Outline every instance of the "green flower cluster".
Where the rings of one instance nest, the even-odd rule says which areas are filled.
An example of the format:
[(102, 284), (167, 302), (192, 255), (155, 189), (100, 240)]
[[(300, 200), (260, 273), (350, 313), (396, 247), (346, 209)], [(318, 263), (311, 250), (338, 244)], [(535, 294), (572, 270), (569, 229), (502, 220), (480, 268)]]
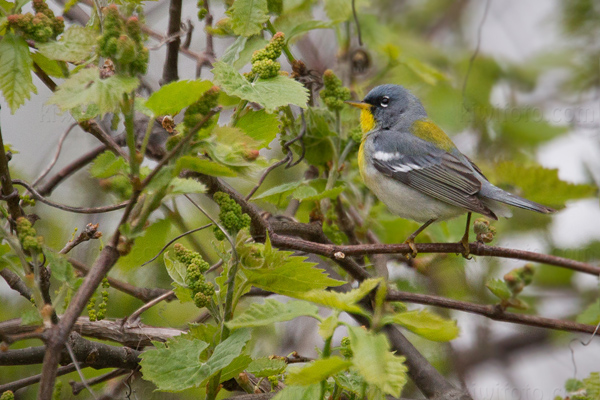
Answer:
[(263, 79), (267, 79), (272, 78), (278, 75), (280, 69), (280, 65), (276, 60), (280, 57), (285, 44), (285, 35), (281, 32), (277, 32), (272, 38), (268, 45), (263, 49), (258, 50), (254, 52), (251, 59), (252, 67), (251, 73), (247, 76), (249, 79), (253, 79), (257, 76)]
[(188, 288), (192, 290), (195, 304), (198, 308), (206, 307), (210, 302), (210, 300), (215, 291), (214, 285), (210, 282), (206, 282), (204, 274), (209, 268), (209, 264), (197, 253), (185, 248), (182, 244), (177, 243), (174, 247), (176, 259), (185, 265), (187, 269), (186, 270), (185, 282)]
[(134, 16), (130, 17), (125, 23), (119, 13), (117, 6), (113, 4), (103, 10), (105, 17), (103, 34), (98, 41), (98, 51), (100, 55), (111, 59), (115, 65), (117, 71), (131, 75), (144, 74), (146, 73), (149, 57), (149, 51), (144, 45), (142, 32), (138, 18)]
[(347, 358), (351, 358), (353, 356), (353, 352), (351, 348), (351, 345), (349, 337), (343, 337), (341, 341), (340, 348), (340, 353), (343, 357)]
[(0, 396), (0, 400), (14, 400), (15, 398), (14, 394), (13, 392), (9, 390), (10, 391), (6, 391)]
[(477, 236), (477, 241), (485, 243), (489, 243), (492, 242), (496, 233), (496, 228), (490, 225), (489, 221), (483, 218), (479, 218), (474, 221), (474, 231)]
[(524, 267), (511, 270), (511, 271), (504, 275), (504, 280), (515, 297), (518, 294), (528, 285), (532, 283), (533, 277), (535, 270), (531, 264), (526, 264)]
[(213, 86), (202, 95), (198, 101), (188, 107), (184, 115), (183, 121), (186, 127), (190, 129), (196, 125), (213, 109), (218, 106), (218, 99), (220, 94), (220, 90), (217, 86)]
[(274, 375), (272, 376), (268, 376), (267, 378), (270, 384), (272, 392), (273, 391), (274, 391), (278, 388), (279, 384), (279, 380), (278, 376)]
[(102, 301), (98, 307), (97, 319), (100, 320), (104, 319), (106, 315), (106, 313), (108, 302), (108, 292), (107, 290), (109, 286), (110, 286), (107, 278), (105, 277), (102, 282), (102, 286), (104, 290), (103, 289), (101, 293)]
[(92, 296), (89, 301), (87, 307), (89, 320), (93, 322), (97, 321), (98, 319), (97, 313), (95, 308), (96, 304), (96, 297)]
[(198, 14), (197, 15), (199, 20), (202, 21), (206, 16), (208, 12), (208, 11), (204, 6), (204, 1), (202, 0), (198, 0), (197, 3), (198, 10)]
[(24, 217), (19, 217), (16, 222), (17, 235), (20, 241), (22, 248), (26, 251), (30, 251), (41, 252), (42, 250), (43, 239), (41, 236), (37, 236), (36, 230), (28, 219)]
[(332, 70), (329, 69), (324, 72), (323, 77), (324, 89), (320, 91), (320, 96), (324, 103), (332, 111), (340, 111), (344, 106), (344, 101), (349, 100), (350, 98), (350, 90), (342, 85), (341, 80), (336, 76)]
[(30, 39), (42, 43), (54, 39), (64, 31), (65, 26), (63, 17), (56, 17), (53, 12), (48, 6), (44, 0), (33, 0), (33, 7), (35, 11), (35, 16), (31, 13), (10, 15), (7, 18), (8, 26), (21, 33), (25, 39)]
[[(213, 200), (219, 205), (220, 209), (219, 218), (224, 228), (231, 234), (235, 234), (245, 228), (250, 226), (251, 219), (247, 214), (243, 213), (240, 205), (227, 194), (222, 192), (216, 192), (213, 196)], [(222, 240), (226, 238), (221, 231), (215, 226), (214, 233), (217, 240)]]

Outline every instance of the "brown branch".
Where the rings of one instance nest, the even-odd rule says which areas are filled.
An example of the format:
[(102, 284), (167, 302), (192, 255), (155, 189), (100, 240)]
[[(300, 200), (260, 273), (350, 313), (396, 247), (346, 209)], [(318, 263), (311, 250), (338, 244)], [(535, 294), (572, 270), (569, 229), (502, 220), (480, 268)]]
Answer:
[[(151, 300), (168, 292), (168, 290), (159, 288), (140, 288), (125, 282), (109, 277), (107, 277), (109, 283), (111, 287), (124, 293), (128, 294), (145, 302), (151, 301)], [(74, 268), (81, 272), (84, 276), (90, 272), (89, 268), (77, 260), (70, 258), (68, 260)], [(174, 300), (175, 296), (174, 296), (166, 301)]]
[(1, 126), (0, 124), (0, 179), (2, 199), (7, 202), (8, 210), (14, 223), (18, 218), (24, 215), (23, 211), (20, 206), (20, 199), (18, 191), (14, 187), (11, 179), (9, 167), (8, 165), (9, 159), (6, 153), (3, 141)]
[(439, 296), (414, 293), (390, 290), (387, 296), (387, 301), (402, 301), (451, 309), (481, 315), (494, 320), (501, 321), (530, 326), (558, 330), (593, 334), (597, 326), (568, 321), (541, 317), (533, 315), (519, 314), (505, 311), (497, 305), (483, 305), (450, 299)]
[(146, 303), (124, 320), (124, 325), (131, 321), (135, 321), (144, 312), (163, 301), (175, 296), (174, 291), (169, 291)]
[[(407, 244), (373, 244), (351, 245), (327, 245), (289, 237), (271, 237), (273, 242), (277, 241), (280, 246), (289, 249), (314, 253), (334, 259), (350, 256), (376, 254), (408, 254), (412, 251)], [(600, 276), (600, 267), (585, 263), (556, 256), (542, 254), (528, 251), (489, 246), (479, 242), (470, 244), (470, 255), (516, 259), (526, 261), (542, 263), (561, 267), (597, 276)], [(461, 253), (462, 243), (417, 243), (416, 247), (419, 253)]]
[[(102, 383), (126, 374), (130, 374), (132, 370), (124, 369), (115, 369), (115, 370), (94, 378), (90, 379), (86, 382), (87, 386), (91, 386)], [(72, 394), (77, 395), (82, 391), (86, 389), (86, 385), (80, 382), (70, 381), (69, 383), (72, 388)]]
[(84, 231), (76, 238), (68, 242), (59, 253), (62, 254), (66, 254), (78, 245), (86, 241), (93, 239), (97, 239), (101, 237), (102, 233), (98, 231), (99, 224), (88, 223)]
[[(2, 393), (9, 390), (14, 392), (22, 388), (35, 384), (39, 382), (41, 378), (41, 374), (37, 374), (32, 376), (15, 381), (6, 384), (0, 385), (0, 393)], [(57, 372), (57, 376), (61, 376), (76, 371), (76, 368), (74, 364), (68, 364), (70, 365), (60, 367)], [(86, 365), (81, 365), (82, 368)]]
[(29, 301), (31, 301), (32, 295), (30, 290), (25, 283), (17, 274), (5, 267), (0, 272), (0, 276), (2, 276), (9, 286), (12, 289), (16, 291)]
[(47, 196), (51, 194), (55, 187), (59, 185), (62, 181), (88, 164), (96, 158), (101, 153), (108, 149), (105, 145), (101, 145), (86, 153), (63, 168), (51, 178), (37, 188), (39, 194), (43, 196)]
[(180, 32), (181, 28), (182, 0), (171, 0), (169, 10), (168, 37), (173, 37), (167, 45), (167, 53), (163, 70), (162, 80), (161, 84), (166, 84), (178, 80), (178, 59), (181, 42)]

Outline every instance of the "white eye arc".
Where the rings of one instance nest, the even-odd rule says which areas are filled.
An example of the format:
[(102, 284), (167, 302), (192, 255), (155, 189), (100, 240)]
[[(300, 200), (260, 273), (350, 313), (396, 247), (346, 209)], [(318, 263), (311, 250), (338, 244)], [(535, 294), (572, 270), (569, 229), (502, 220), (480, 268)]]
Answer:
[(389, 103), (389, 98), (388, 96), (384, 96), (381, 101), (380, 104), (383, 107), (387, 107)]

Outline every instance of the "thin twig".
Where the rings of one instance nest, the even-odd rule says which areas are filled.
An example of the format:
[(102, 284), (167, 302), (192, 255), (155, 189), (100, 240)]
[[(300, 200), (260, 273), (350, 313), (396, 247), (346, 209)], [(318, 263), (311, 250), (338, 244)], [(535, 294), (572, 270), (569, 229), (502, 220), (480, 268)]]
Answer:
[(72, 348), (70, 344), (68, 342), (64, 344), (74, 365), (81, 380), (81, 384), (89, 391), (92, 397), (96, 400), (97, 400), (97, 396), (88, 384), (86, 379), (82, 372)]
[[(41, 374), (37, 374), (32, 376), (15, 381), (1, 385), (0, 386), (0, 393), (4, 393), (4, 392), (9, 390), (14, 392), (22, 388), (35, 384), (39, 382), (41, 378)], [(60, 367), (57, 372), (57, 376), (62, 376), (74, 372), (76, 368), (74, 364), (70, 364), (65, 366)]]
[(86, 241), (93, 239), (97, 239), (101, 237), (102, 233), (98, 231), (99, 224), (88, 223), (84, 231), (76, 238), (68, 242), (64, 247), (59, 253), (62, 254), (66, 254), (72, 250), (76, 246)]
[(74, 207), (61, 204), (53, 202), (47, 199), (39, 193), (29, 184), (23, 181), (18, 179), (14, 179), (11, 183), (25, 187), (32, 195), (33, 198), (47, 205), (61, 210), (75, 213), (86, 214), (94, 214), (110, 212), (125, 208), (131, 201), (126, 201), (114, 205), (99, 207), (92, 207), (88, 208), (82, 207)]
[(62, 150), (63, 144), (67, 137), (74, 127), (79, 125), (76, 123), (72, 123), (68, 128), (61, 136), (59, 140), (55, 154), (51, 162), (41, 174), (33, 181), (32, 186), (36, 186), (50, 171), (56, 163)]
[(289, 154), (291, 153), (287, 153), (285, 157), (281, 160), (273, 164), (266, 169), (261, 176), (257, 183), (250, 192), (246, 195), (245, 200), (249, 200), (256, 192), (260, 187), (270, 172), (289, 161)]
[(87, 381), (87, 386), (79, 382), (71, 381), (69, 382), (72, 388), (72, 393), (77, 396), (82, 390), (91, 386), (102, 383), (115, 378), (127, 374), (129, 374), (133, 371), (126, 369), (116, 369), (112, 371), (97, 377), (95, 377)]
[(173, 38), (168, 42), (167, 51), (162, 78), (162, 84), (164, 84), (178, 80), (178, 59), (181, 40), (181, 24), (182, 4), (182, 0), (170, 0), (168, 31), (168, 38)]
[(213, 225), (214, 224), (210, 223), (197, 228), (193, 229), (183, 233), (177, 236), (171, 240), (165, 245), (161, 249), (155, 256), (141, 265), (142, 267), (152, 262), (158, 258), (168, 247), (176, 241), (190, 234), (200, 231), (209, 227)]
[(150, 301), (139, 308), (137, 310), (124, 320), (123, 325), (125, 325), (131, 321), (135, 321), (141, 314), (157, 304), (165, 300), (174, 295), (174, 291), (169, 291), (165, 293)]

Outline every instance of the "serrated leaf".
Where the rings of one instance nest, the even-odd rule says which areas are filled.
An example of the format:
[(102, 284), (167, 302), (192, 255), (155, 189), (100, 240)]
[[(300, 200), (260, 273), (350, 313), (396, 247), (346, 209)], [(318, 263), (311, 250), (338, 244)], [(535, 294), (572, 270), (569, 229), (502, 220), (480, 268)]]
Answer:
[(184, 108), (198, 101), (205, 92), (214, 85), (209, 81), (203, 80), (180, 80), (163, 86), (157, 91), (153, 93), (146, 102), (145, 106), (153, 112), (155, 116), (164, 115), (174, 115), (178, 113)]
[(585, 184), (574, 184), (560, 180), (557, 169), (547, 169), (541, 166), (536, 165), (527, 167), (513, 162), (504, 162), (497, 165), (494, 172), (495, 179), (493, 184), (514, 191), (514, 186), (520, 190), (517, 194), (531, 200), (552, 206), (563, 207), (566, 201), (590, 197), (597, 195), (598, 189), (593, 186)]
[(284, 199), (297, 189), (303, 183), (300, 181), (295, 181), (293, 182), (285, 183), (274, 187), (267, 190), (258, 195), (253, 197), (253, 200), (257, 200), (262, 199), (270, 202), (276, 204), (280, 203)]
[(308, 363), (306, 366), (298, 368), (289, 368), (286, 378), (286, 384), (291, 385), (299, 385), (304, 386), (318, 383), (325, 380), (331, 376), (347, 369), (352, 365), (351, 361), (341, 359), (340, 357), (334, 356), (329, 358), (321, 359)]
[(383, 334), (375, 334), (358, 327), (349, 327), (348, 330), (353, 354), (352, 361), (354, 367), (365, 380), (366, 382), (395, 397), (399, 397), (407, 379), (407, 369), (404, 363), (404, 357), (399, 357), (388, 351), (388, 344), (386, 338)]
[(12, 114), (30, 98), (31, 92), (37, 93), (37, 89), (33, 83), (31, 73), (33, 66), (33, 62), (30, 55), (29, 48), (26, 41), (21, 37), (11, 33), (7, 33), (0, 41), (0, 88), (11, 110)]
[(284, 372), (287, 366), (286, 362), (279, 358), (273, 358), (263, 357), (254, 360), (248, 365), (247, 370), (248, 372), (253, 374), (258, 377), (266, 377), (280, 374)]
[(176, 177), (171, 180), (169, 188), (169, 194), (179, 194), (202, 193), (206, 193), (206, 186), (200, 182), (194, 179), (184, 178), (180, 178)]
[(600, 400), (600, 373), (596, 372), (592, 372), (588, 378), (583, 379), (583, 383), (585, 387), (586, 393), (590, 400)]
[(319, 324), (318, 332), (321, 337), (325, 340), (333, 336), (334, 332), (338, 325), (339, 321), (336, 315), (334, 314), (328, 317)]
[(137, 237), (131, 250), (126, 256), (120, 258), (118, 262), (120, 267), (126, 269), (139, 268), (139, 266), (154, 256), (168, 240), (169, 234), (171, 227), (171, 220), (167, 218), (156, 220), (148, 227), (141, 231), (141, 236)]
[(49, 58), (49, 59), (76, 63), (81, 62), (89, 58), (92, 53), (97, 41), (97, 34), (92, 27), (83, 27), (74, 25), (67, 29), (58, 41), (50, 41), (46, 43), (38, 43), (37, 47), (40, 53)]
[(455, 339), (460, 333), (455, 321), (446, 319), (425, 309), (422, 310), (415, 310), (398, 313), (390, 316), (383, 317), (383, 323), (394, 323), (404, 327), (414, 333), (432, 341), (445, 342)]
[(52, 251), (45, 251), (44, 254), (48, 262), (48, 266), (52, 272), (52, 277), (62, 282), (67, 282), (73, 285), (76, 278), (72, 265), (67, 261), (66, 257)]
[(320, 392), (320, 385), (318, 384), (307, 386), (287, 386), (282, 390), (275, 395), (272, 400), (314, 400), (319, 398)]
[(287, 43), (293, 39), (312, 30), (319, 29), (330, 29), (334, 27), (334, 25), (332, 22), (328, 21), (311, 20), (309, 21), (303, 22), (294, 26), (294, 27), (286, 36)]
[(278, 322), (288, 321), (301, 316), (310, 316), (314, 317), (318, 316), (318, 307), (307, 302), (301, 301), (290, 301), (286, 303), (282, 303), (272, 299), (266, 299), (263, 304), (254, 303), (249, 308), (226, 323), (227, 327), (233, 330), (244, 327), (254, 327), (268, 325)]
[(300, 201), (318, 201), (326, 198), (335, 199), (345, 190), (345, 184), (342, 182), (337, 183), (332, 189), (325, 189), (326, 185), (326, 179), (316, 179), (311, 181), (310, 181), (308, 186), (298, 188), (298, 189), (293, 192), (293, 197)]
[(250, 337), (250, 330), (238, 330), (222, 342), (218, 344), (210, 358), (205, 362), (200, 361), (200, 356), (208, 346), (206, 342), (192, 338), (187, 335), (177, 336), (168, 340), (166, 343), (154, 342), (156, 349), (149, 350), (141, 354), (142, 361), (139, 363), (142, 367), (144, 379), (152, 381), (159, 390), (170, 391), (181, 391), (188, 388), (201, 386), (207, 382), (210, 377), (229, 366), (233, 361), (237, 359)]
[(597, 325), (600, 321), (600, 298), (597, 301), (589, 305), (582, 313), (577, 316), (576, 320), (578, 323), (582, 323), (592, 325)]
[(251, 111), (242, 116), (236, 123), (236, 127), (240, 128), (251, 138), (261, 143), (258, 149), (268, 146), (275, 138), (279, 130), (280, 123), (279, 120), (275, 114), (269, 114), (264, 110), (260, 110), (258, 111)]
[(269, 42), (265, 39), (259, 35), (252, 37), (248, 39), (245, 46), (239, 53), (238, 58), (233, 64), (234, 69), (239, 70), (251, 61), (252, 54), (257, 50), (264, 48)]
[(224, 382), (231, 379), (238, 377), (240, 373), (244, 371), (249, 365), (252, 361), (252, 359), (249, 355), (242, 354), (236, 358), (226, 367), (222, 369), (221, 373), (220, 382)]
[(486, 283), (486, 287), (497, 297), (502, 300), (507, 300), (513, 295), (509, 288), (505, 281), (497, 279), (491, 279)]
[(360, 374), (353, 370), (351, 370), (346, 373), (337, 374), (334, 377), (335, 382), (342, 388), (350, 392), (360, 396), (362, 392), (365, 381)]
[(159, 390), (170, 391), (179, 391), (199, 385), (203, 380), (208, 378), (208, 372), (200, 361), (200, 356), (209, 344), (197, 339), (190, 339), (185, 335), (169, 338), (166, 343), (154, 342), (155, 349), (151, 349), (144, 352), (139, 356), (143, 359), (140, 363), (143, 373), (143, 378), (153, 382)]
[(356, 304), (372, 291), (376, 286), (382, 282), (381, 278), (376, 279), (368, 279), (362, 282), (359, 288), (343, 293), (325, 290), (314, 290), (302, 293), (295, 294), (295, 297), (310, 301), (323, 306), (355, 314), (368, 315), (368, 313)]
[(173, 281), (179, 285), (185, 287), (187, 286), (185, 282), (185, 277), (187, 273), (187, 269), (185, 265), (179, 261), (171, 258), (167, 250), (164, 254), (164, 261), (167, 272)]
[(116, 156), (113, 152), (107, 150), (96, 157), (89, 169), (91, 175), (96, 178), (103, 179), (108, 178), (121, 173), (127, 174), (129, 169), (127, 162), (121, 157)]
[(193, 293), (190, 289), (179, 284), (175, 282), (172, 282), (171, 284), (173, 288), (173, 291), (177, 298), (180, 302), (181, 303), (193, 302)]
[(55, 104), (63, 111), (67, 111), (78, 108), (81, 111), (85, 110), (91, 106), (97, 106), (96, 113), (102, 115), (111, 112), (115, 112), (119, 111), (122, 98), (125, 93), (130, 93), (138, 87), (139, 83), (138, 78), (119, 75), (114, 75), (105, 79), (101, 79), (97, 67), (83, 69), (72, 75), (60, 85), (48, 101), (48, 104)]
[(262, 24), (266, 22), (269, 18), (267, 0), (235, 0), (233, 4), (227, 12), (231, 18), (231, 28), (236, 35), (248, 37), (258, 34), (262, 31)]
[(305, 108), (308, 100), (308, 93), (305, 87), (300, 83), (290, 78), (281, 75), (268, 79), (259, 79), (255, 82), (250, 82), (233, 67), (223, 62), (216, 62), (212, 71), (215, 77), (215, 82), (217, 82), (227, 94), (239, 97), (242, 99), (257, 103), (264, 107), (267, 112), (274, 112), (278, 107), (285, 106), (292, 104)]
[(236, 40), (224, 51), (223, 55), (219, 60), (223, 62), (233, 66), (238, 59), (241, 52), (245, 47), (248, 40), (249, 39), (243, 36), (238, 36)]
[(183, 156), (178, 159), (176, 163), (176, 174), (185, 169), (204, 174), (214, 176), (220, 176), (233, 177), (237, 175), (235, 171), (224, 165), (205, 159), (201, 159), (194, 156)]

